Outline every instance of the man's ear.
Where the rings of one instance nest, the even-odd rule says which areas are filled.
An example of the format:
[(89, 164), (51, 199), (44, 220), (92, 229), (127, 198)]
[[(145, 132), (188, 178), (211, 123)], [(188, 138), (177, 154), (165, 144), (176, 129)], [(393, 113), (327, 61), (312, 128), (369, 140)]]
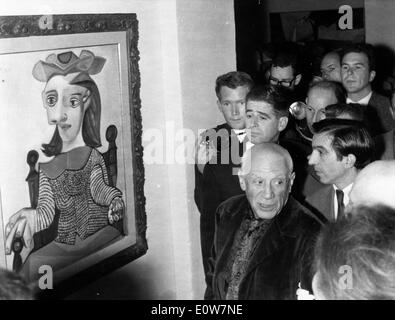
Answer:
[(84, 106), (84, 110), (86, 111), (89, 107), (91, 103), (91, 92), (88, 88), (85, 94), (82, 98), (82, 99)]
[(296, 172), (292, 172), (290, 176), (289, 188), (289, 192), (290, 192), (294, 182), (296, 174), (294, 173)]
[(345, 164), (347, 168), (351, 168), (355, 166), (356, 158), (354, 154), (349, 154), (345, 157)]
[(280, 132), (284, 130), (286, 127), (288, 123), (288, 117), (286, 116), (282, 116), (284, 117), (280, 117), (278, 124), (278, 129)]
[(296, 74), (295, 81), (295, 86), (297, 86), (300, 82), (302, 78), (302, 76), (303, 75), (299, 74), (297, 76)]
[(369, 78), (369, 82), (372, 82), (374, 79), (376, 75), (376, 71), (372, 70), (371, 72), (370, 70)]
[(241, 189), (244, 191), (246, 191), (246, 186), (245, 177), (241, 172), (240, 170), (238, 173), (238, 176)]
[(267, 71), (266, 69), (265, 75), (265, 79), (268, 81), (270, 77), (271, 73), (270, 67)]

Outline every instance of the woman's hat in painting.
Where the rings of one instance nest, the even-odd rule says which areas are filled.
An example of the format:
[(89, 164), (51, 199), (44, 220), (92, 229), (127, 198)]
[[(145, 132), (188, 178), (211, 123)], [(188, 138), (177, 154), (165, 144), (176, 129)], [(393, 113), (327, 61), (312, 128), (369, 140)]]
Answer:
[(98, 74), (101, 71), (106, 60), (105, 58), (96, 56), (89, 50), (82, 50), (79, 57), (78, 57), (71, 51), (64, 52), (59, 54), (51, 54), (43, 61), (41, 60), (35, 64), (32, 73), (33, 77), (39, 81), (46, 82), (52, 77), (56, 75), (62, 75), (64, 76), (71, 73), (84, 73), (88, 79), (90, 75)]

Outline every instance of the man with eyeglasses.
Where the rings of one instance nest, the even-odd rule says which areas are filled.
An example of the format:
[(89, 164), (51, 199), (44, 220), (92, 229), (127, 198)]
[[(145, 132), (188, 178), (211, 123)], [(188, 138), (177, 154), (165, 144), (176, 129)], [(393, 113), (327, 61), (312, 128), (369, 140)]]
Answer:
[(283, 51), (277, 54), (274, 58), (270, 70), (269, 79), (268, 79), (271, 85), (279, 85), (287, 88), (294, 91), (302, 79), (302, 75), (300, 71), (297, 57), (296, 53)]

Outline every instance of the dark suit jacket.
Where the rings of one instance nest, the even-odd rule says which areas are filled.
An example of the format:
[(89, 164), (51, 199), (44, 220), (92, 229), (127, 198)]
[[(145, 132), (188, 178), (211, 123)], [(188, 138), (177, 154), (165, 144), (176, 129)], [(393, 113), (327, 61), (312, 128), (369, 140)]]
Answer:
[(245, 148), (245, 144), (240, 142), (235, 134), (227, 124), (223, 124), (214, 128), (215, 132), (219, 132), (223, 128), (222, 141), (217, 141), (217, 137), (210, 137), (210, 140), (214, 141), (217, 149), (217, 156), (204, 167), (203, 175), (202, 176), (195, 165), (195, 201), (201, 214), (200, 219), (200, 234), (202, 255), (205, 274), (207, 276), (208, 266), (208, 260), (210, 256), (214, 237), (215, 227), (215, 212), (220, 203), (233, 196), (243, 193), (240, 187), (237, 172), (240, 167), (241, 157)]
[(335, 192), (332, 184), (328, 185), (325, 185), (319, 188), (313, 193), (306, 197), (306, 202), (308, 203), (308, 207), (316, 214), (316, 210), (324, 216), (328, 221), (335, 222), (334, 203), (334, 198)]
[(312, 166), (308, 166), (308, 173), (307, 177), (303, 186), (303, 191), (304, 199), (301, 203), (314, 213), (317, 218), (323, 223), (327, 223), (329, 221), (333, 221), (334, 216), (333, 205), (331, 201), (333, 201), (334, 193), (332, 195), (330, 189), (334, 190), (333, 189), (332, 185), (328, 185), (321, 183)]
[[(236, 136), (232, 131), (231, 127), (226, 123), (224, 123), (208, 130), (201, 135), (205, 136), (213, 142), (217, 150), (217, 156), (215, 160), (217, 164), (221, 164), (221, 160), (225, 157), (226, 163), (230, 163), (229, 158), (231, 159), (232, 146), (237, 146), (237, 148), (242, 150), (243, 146), (238, 140)], [(197, 206), (200, 212), (202, 213), (203, 189), (203, 175), (198, 169), (196, 164), (195, 166), (195, 180), (194, 199)], [(240, 161), (240, 157), (236, 157), (236, 162)], [(221, 135), (218, 134), (221, 132)]]
[(395, 122), (390, 111), (391, 107), (391, 103), (389, 98), (383, 96), (374, 91), (373, 92), (371, 98), (369, 101), (368, 106), (366, 113), (367, 124), (373, 136), (385, 133), (395, 128)]
[[(296, 291), (300, 282), (303, 289), (311, 290), (312, 271), (311, 273), (312, 252), (315, 238), (321, 226), (312, 213), (290, 196), (286, 205), (280, 213), (273, 219), (272, 223), (257, 245), (239, 288), (239, 300), (270, 299), (296, 299)], [(216, 213), (216, 232), (208, 276), (209, 280), (205, 295), (205, 299), (225, 299), (228, 285), (225, 272), (235, 236), (245, 215), (251, 210), (246, 195), (240, 195), (231, 198), (221, 204)]]

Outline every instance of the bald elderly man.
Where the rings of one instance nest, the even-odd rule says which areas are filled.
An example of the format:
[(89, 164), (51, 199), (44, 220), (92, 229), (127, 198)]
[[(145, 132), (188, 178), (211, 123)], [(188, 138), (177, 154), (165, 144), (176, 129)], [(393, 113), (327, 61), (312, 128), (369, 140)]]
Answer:
[(228, 199), (219, 206), (216, 213), (216, 230), (209, 271), (209, 280), (205, 296), (206, 299), (234, 300), (277, 299), (296, 299), (297, 288), (311, 290), (310, 259), (315, 237), (320, 228), (320, 223), (314, 219), (314, 215), (289, 195), (295, 177), (292, 160), (288, 152), (278, 144), (270, 143), (264, 143), (254, 146), (244, 154), (239, 175), (240, 188), (246, 193)]
[(380, 204), (395, 208), (395, 160), (379, 160), (381, 161), (376, 161), (366, 166), (358, 175), (355, 181), (349, 196), (350, 198), (350, 207), (346, 210), (349, 211), (353, 207), (359, 205), (375, 205)]

